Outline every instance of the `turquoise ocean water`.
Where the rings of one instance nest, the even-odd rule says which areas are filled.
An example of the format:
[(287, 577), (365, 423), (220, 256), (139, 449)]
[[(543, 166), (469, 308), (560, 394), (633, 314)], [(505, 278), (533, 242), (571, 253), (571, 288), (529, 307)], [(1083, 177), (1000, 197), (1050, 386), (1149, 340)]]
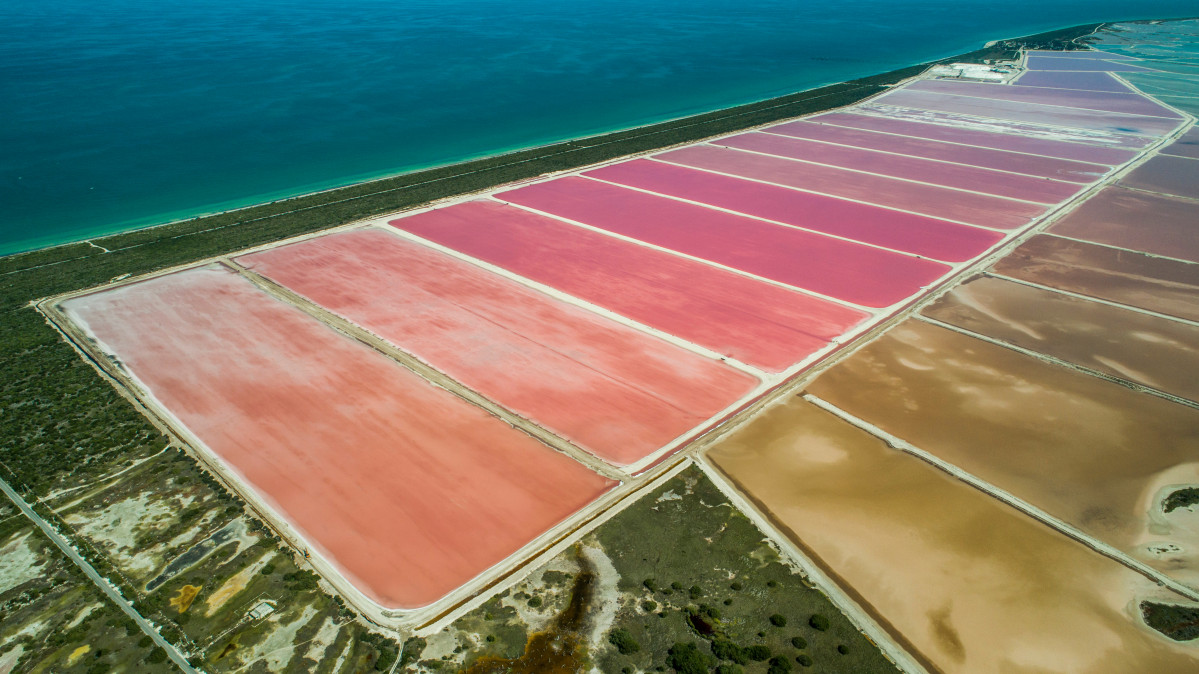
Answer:
[(0, 255), (115, 232), (436, 165), (683, 116), (849, 79), (975, 49), (988, 40), (1095, 21), (1193, 15), (1193, 0), (1012, 0), (1004, 3), (969, 0), (863, 0), (838, 2), (713, 0), (444, 0), (436, 3), (399, 0), (111, 0), (101, 3), (80, 0), (0, 1)]

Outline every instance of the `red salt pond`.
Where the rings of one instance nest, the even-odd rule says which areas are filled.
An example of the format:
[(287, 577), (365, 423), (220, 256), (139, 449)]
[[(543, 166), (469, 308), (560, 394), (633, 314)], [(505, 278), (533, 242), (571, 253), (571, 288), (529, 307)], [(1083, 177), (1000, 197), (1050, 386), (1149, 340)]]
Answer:
[(1121, 164), (1138, 156), (1136, 150), (1097, 146), (1090, 144), (1007, 133), (997, 129), (989, 130), (942, 124), (936, 124), (886, 117), (837, 112), (810, 118), (816, 122), (962, 144), (1109, 165)]
[(903, 136), (805, 121), (796, 121), (764, 129), (769, 133), (907, 155), (1079, 183), (1092, 183), (1110, 170), (1109, 166), (1034, 155)]
[(759, 132), (752, 132), (710, 142), (714, 145), (757, 152), (947, 187), (1047, 204), (1057, 203), (1077, 193), (1081, 188), (1078, 184), (1062, 182), (919, 158), (885, 153)]
[(1171, 195), (1199, 199), (1199, 159), (1178, 156), (1158, 155), (1139, 166), (1119, 181), (1120, 185)]
[(1055, 223), (1048, 231), (1055, 234), (1170, 257), (1199, 262), (1199, 201), (1115, 187), (1111, 187), (1102, 191)]
[(1046, 207), (1035, 204), (904, 181), (832, 167), (707, 145), (697, 145), (655, 155), (658, 160), (831, 195), (966, 223), (1001, 229), (1012, 229), (1024, 226), (1044, 212)]
[(580, 177), (565, 177), (497, 194), (500, 199), (724, 265), (793, 286), (869, 307), (886, 307), (912, 296), (950, 270), (946, 265), (930, 261), (644, 193)]
[(236, 274), (215, 266), (174, 274), (64, 302), (65, 311), (140, 380), (154, 398), (361, 590), (384, 607), (416, 608), (431, 603), (496, 564), (612, 487), (614, 483), (405, 369), (373, 350), (344, 336), (293, 307), (272, 298)]
[(1128, 63), (1122, 63), (1096, 58), (1050, 57), (1043, 55), (1030, 55), (1025, 63), (1030, 70), (1063, 71), (1097, 71), (1120, 72), (1155, 72), (1151, 69)]
[(1101, 111), (1181, 119), (1181, 115), (1140, 94), (1127, 91), (1122, 93), (1058, 90), (1022, 86), (936, 80), (925, 80), (912, 83), (906, 88), (916, 91), (976, 97), (988, 99), (1040, 104)]
[(383, 338), (477, 392), (615, 465), (628, 465), (637, 462), (734, 403), (758, 384), (758, 379), (729, 366), (529, 288), (464, 261), (382, 230), (366, 229), (329, 235), (237, 258), (240, 263)]
[(944, 261), (959, 262), (972, 258), (988, 249), (1003, 237), (999, 233), (852, 201), (775, 186), (644, 159), (637, 159), (586, 172), (587, 176), (701, 203)]
[[(912, 107), (922, 109), (1073, 128), (1155, 136), (1166, 135), (1178, 126), (1179, 120), (1156, 117), (1070, 108), (1022, 102), (1005, 101), (922, 91), (910, 89), (904, 89), (891, 92), (872, 101), (877, 104)], [(1151, 140), (1145, 139), (1146, 144)]]
[(657, 329), (771, 372), (782, 371), (823, 347), (867, 317), (866, 313), (711, 266), (492, 201), (471, 201), (390, 221), (391, 225), (567, 293)]
[(1133, 92), (1130, 88), (1106, 72), (1033, 71), (1027, 71), (1014, 83), (1019, 86), (1040, 87), (1062, 89), (1126, 93)]

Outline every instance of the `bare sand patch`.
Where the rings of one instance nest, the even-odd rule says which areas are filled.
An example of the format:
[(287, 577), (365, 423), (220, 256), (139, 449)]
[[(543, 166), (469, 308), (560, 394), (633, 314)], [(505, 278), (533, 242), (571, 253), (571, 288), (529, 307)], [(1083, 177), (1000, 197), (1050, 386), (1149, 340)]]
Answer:
[(0, 549), (0, 593), (6, 592), (25, 583), (38, 578), (46, 562), (32, 546), (31, 533), (27, 532), (16, 537)]
[(274, 552), (268, 552), (244, 569), (229, 578), (215, 591), (206, 599), (207, 610), (205, 615), (210, 617), (230, 599), (242, 591), (254, 576), (259, 573), (262, 569), (275, 554)]

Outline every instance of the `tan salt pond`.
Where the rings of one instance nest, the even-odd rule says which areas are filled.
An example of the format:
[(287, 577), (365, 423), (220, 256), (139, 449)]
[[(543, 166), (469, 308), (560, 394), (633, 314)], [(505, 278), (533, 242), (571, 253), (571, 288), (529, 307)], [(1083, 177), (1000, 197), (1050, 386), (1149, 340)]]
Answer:
[(1073, 672), (1082, 674), (1197, 671), (1199, 648), (1173, 642), (1144, 626), (1136, 616), (1138, 600), (1152, 598), (1177, 602), (1179, 598), (1125, 567), (1094, 552), (912, 456), (889, 448), (877, 439), (796, 397), (770, 408), (714, 448), (708, 456), (869, 609), (922, 656), (932, 670), (948, 672)]
[(924, 315), (980, 334), (1193, 400), (1199, 399), (1199, 327), (1080, 298), (989, 277), (980, 277), (959, 286), (924, 310)]
[(916, 320), (902, 324), (818, 378), (808, 389), (815, 395), (1004, 490), (1193, 587), (1199, 587), (1199, 530), (1179, 510), (1166, 517), (1161, 511), (1162, 491), (1170, 486), (1199, 483), (1199, 411)]

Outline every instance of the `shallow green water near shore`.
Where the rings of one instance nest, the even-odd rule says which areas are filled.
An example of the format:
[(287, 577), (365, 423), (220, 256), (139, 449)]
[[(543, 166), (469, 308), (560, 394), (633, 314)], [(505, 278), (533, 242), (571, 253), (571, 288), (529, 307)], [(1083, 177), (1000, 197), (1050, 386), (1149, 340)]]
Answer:
[(0, 34), (0, 255), (139, 227), (437, 165), (721, 108), (975, 49), (987, 40), (1100, 20), (1186, 14), (1193, 7), (1175, 0), (1153, 0), (1131, 9), (1117, 0), (1057, 0), (993, 10), (990, 3), (871, 1), (809, 5), (773, 0), (748, 5), (728, 0), (648, 3), (602, 0), (584, 5), (543, 0), (415, 2), (301, 0), (295, 3), (213, 0), (167, 4), (122, 0), (98, 5), (77, 0), (48, 0), (4, 9)]

